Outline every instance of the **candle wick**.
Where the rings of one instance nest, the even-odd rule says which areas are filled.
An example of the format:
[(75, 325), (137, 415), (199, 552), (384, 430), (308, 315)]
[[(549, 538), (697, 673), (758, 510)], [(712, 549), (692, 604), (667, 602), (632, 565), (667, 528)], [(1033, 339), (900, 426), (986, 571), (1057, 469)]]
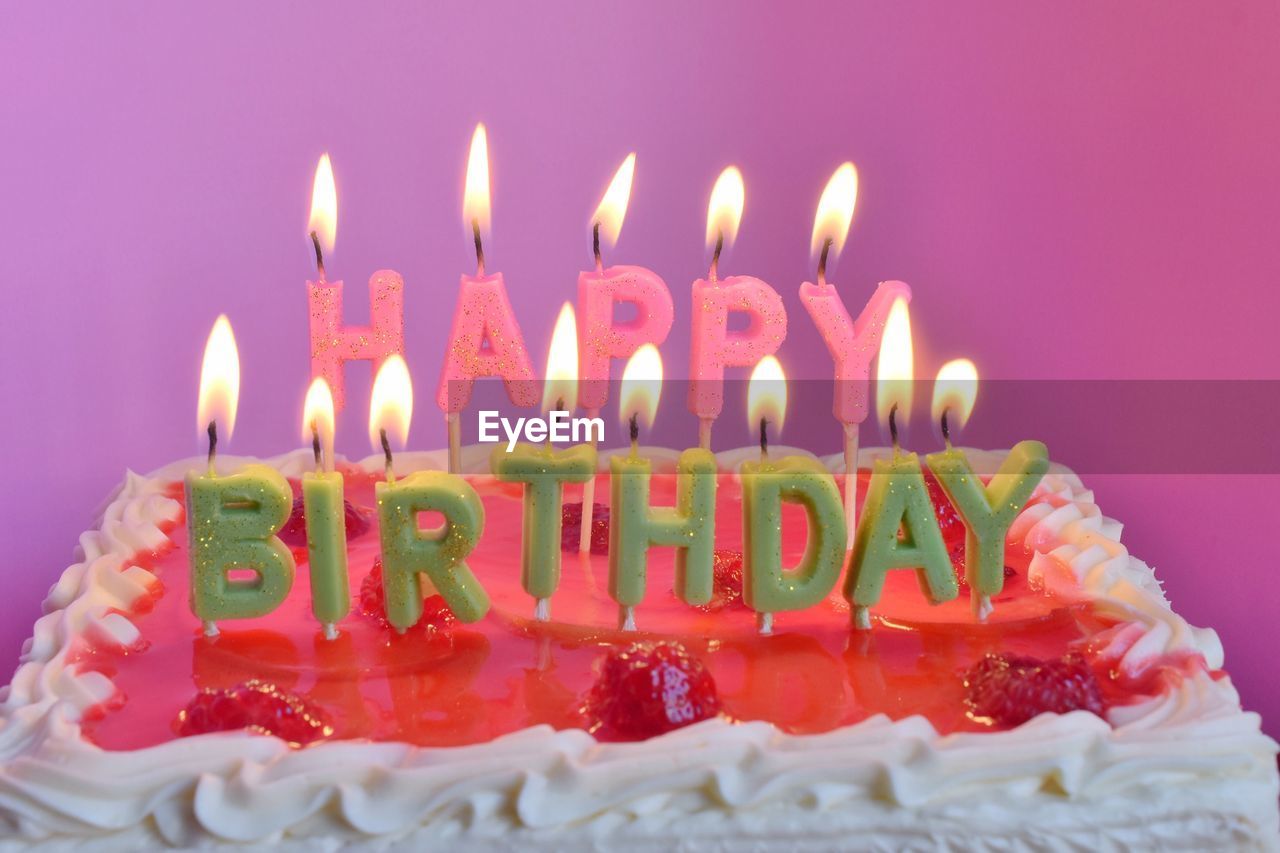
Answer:
[(216, 459), (217, 441), (217, 428), (216, 421), (211, 420), (207, 426), (208, 446), (207, 460), (210, 475), (214, 475), (214, 464)]
[(485, 261), (480, 228), (478, 219), (473, 218), (472, 223), (472, 227), (477, 263), (477, 277), (484, 278), (485, 270)]
[(761, 416), (759, 426), (759, 441), (762, 461), (768, 459), (767, 418)]
[(325, 281), (325, 269), (322, 249), (317, 232), (313, 230), (309, 233), (314, 249), (318, 274), (319, 278), (321, 282)]
[(602, 255), (600, 244), (600, 224), (597, 222), (593, 224), (592, 235), (593, 251), (596, 267), (598, 273), (603, 271)]
[(558, 397), (556, 401), (555, 410), (560, 411), (566, 410), (564, 408), (564, 401), (563, 397)]
[(637, 455), (638, 449), (639, 428), (638, 425), (638, 413), (632, 413), (629, 420), (629, 434), (631, 446), (631, 454), (633, 457)]
[(312, 442), (313, 455), (318, 474), (323, 470), (321, 443), (317, 423), (313, 420), (311, 424)]
[(385, 428), (379, 430), (380, 441), (384, 454), (384, 470), (386, 478), (389, 482), (394, 481), (393, 458), (389, 442)]
[(948, 416), (949, 409), (944, 409), (941, 416), (941, 430), (946, 449), (951, 451), (952, 445)]
[(718, 281), (718, 263), (723, 249), (724, 239), (723, 231), (718, 232), (717, 239), (710, 266), (709, 279), (713, 284)]
[(896, 414), (898, 410), (898, 404), (894, 403), (891, 408), (888, 417), (888, 422), (894, 456), (897, 456), (900, 450), (898, 430), (896, 419)]
[(826, 286), (826, 272), (828, 261), (829, 252), (832, 245), (832, 238), (828, 237), (823, 244), (819, 260), (817, 271), (818, 286), (822, 287)]

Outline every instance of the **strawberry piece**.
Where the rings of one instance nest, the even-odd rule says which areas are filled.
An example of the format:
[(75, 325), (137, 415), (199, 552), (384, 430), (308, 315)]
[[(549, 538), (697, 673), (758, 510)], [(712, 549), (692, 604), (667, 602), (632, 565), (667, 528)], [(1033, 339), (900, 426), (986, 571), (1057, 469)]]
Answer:
[(712, 599), (706, 604), (698, 607), (705, 612), (717, 612), (728, 609), (748, 609), (743, 599), (743, 556), (741, 552), (727, 549), (715, 549), (713, 557), (713, 571), (714, 577)]
[(1076, 710), (1085, 710), (1102, 717), (1105, 707), (1097, 677), (1082, 656), (1067, 653), (1063, 658), (1046, 660), (1006, 654), (989, 654), (966, 672), (964, 679), (965, 701), (970, 717), (1003, 726), (1016, 726), (1042, 713), (1065, 713)]
[[(582, 502), (567, 503), (562, 505), (562, 530), (561, 543), (562, 551), (579, 551), (582, 520)], [(608, 554), (610, 509), (602, 503), (593, 503), (593, 507), (590, 552), (596, 554)]]
[(333, 729), (322, 710), (298, 696), (287, 692), (268, 682), (252, 680), (231, 688), (202, 690), (180, 711), (175, 724), (176, 733), (183, 737), (215, 732), (246, 729), (281, 738), (294, 747), (304, 746), (332, 735)]
[(589, 693), (583, 709), (591, 724), (591, 729), (605, 740), (642, 740), (718, 715), (720, 702), (714, 681), (700, 660), (678, 642), (640, 643), (611, 651), (605, 660), (599, 679)]
[[(361, 582), (359, 603), (361, 613), (383, 628), (392, 629), (391, 624), (386, 616), (385, 605), (385, 593), (383, 585), (383, 567), (380, 557), (375, 559), (370, 571)], [(451, 609), (440, 594), (428, 596), (424, 599), (422, 615), (414, 627), (433, 629), (444, 629), (452, 626), (456, 619)]]
[[(967, 576), (967, 563), (964, 542), (962, 538), (960, 541), (949, 545), (949, 557), (958, 582), (961, 593), (967, 593), (968, 589)], [(1017, 570), (1007, 565), (1003, 568), (1003, 574), (1006, 581), (1017, 576)]]
[(963, 545), (966, 534), (966, 527), (960, 516), (936, 478), (931, 472), (926, 470), (924, 476), (930, 500), (933, 506), (936, 519), (944, 540), (949, 546), (959, 543)]
[[(297, 495), (293, 502), (290, 517), (278, 535), (291, 548), (306, 549), (307, 545), (303, 497)], [(355, 506), (349, 501), (344, 501), (345, 528), (348, 541), (355, 539), (364, 534), (369, 528), (368, 511)]]

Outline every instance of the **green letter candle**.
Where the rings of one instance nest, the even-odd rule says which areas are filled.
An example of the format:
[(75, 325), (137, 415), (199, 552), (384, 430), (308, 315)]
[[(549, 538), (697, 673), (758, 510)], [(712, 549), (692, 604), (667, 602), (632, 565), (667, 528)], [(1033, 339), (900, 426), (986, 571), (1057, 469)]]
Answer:
[(347, 614), (350, 603), (343, 479), (339, 472), (305, 472), (301, 480), (308, 550), (308, 561), (313, 613), (322, 624), (327, 640), (336, 637), (335, 624)]
[(958, 585), (931, 504), (917, 455), (895, 451), (891, 460), (875, 460), (843, 592), (854, 609), (855, 626), (866, 629), (870, 627), (868, 608), (879, 601), (886, 573), (891, 569), (912, 568), (917, 570), (921, 588), (931, 603), (940, 603), (957, 597)]
[[(743, 498), (744, 558), (744, 602), (758, 613), (762, 632), (770, 633), (772, 613), (807, 608), (821, 601), (835, 587), (842, 567), (847, 536), (841, 496), (833, 478), (817, 460), (800, 456), (792, 456), (776, 461), (745, 462), (741, 467)], [(802, 504), (807, 515), (808, 539), (804, 555), (797, 567), (784, 571), (782, 564), (782, 502)]]
[(652, 545), (677, 547), (675, 591), (684, 602), (693, 605), (708, 603), (713, 590), (713, 571), (716, 464), (713, 454), (705, 449), (690, 449), (682, 452), (677, 465), (677, 502), (675, 507), (649, 507), (651, 462), (633, 452), (628, 455), (617, 454), (611, 458), (611, 504), (609, 558), (609, 594), (620, 606), (620, 629), (635, 630), (633, 609), (644, 599), (648, 550)]
[[(216, 622), (225, 619), (254, 618), (271, 612), (283, 601), (293, 585), (295, 564), (288, 547), (275, 535), (289, 519), (293, 497), (287, 481), (277, 470), (263, 465), (249, 465), (237, 474), (223, 477), (189, 474), (186, 479), (187, 514), (190, 541), (191, 601), (192, 611), (204, 624), (206, 635), (217, 634)], [(253, 579), (233, 580), (229, 574), (236, 569), (255, 573)]]
[(519, 444), (508, 454), (504, 445), (496, 447), (491, 457), (491, 468), (499, 481), (524, 483), (522, 526), (521, 576), (524, 590), (537, 600), (535, 615), (540, 620), (550, 619), (549, 602), (559, 583), (561, 571), (561, 539), (563, 490), (565, 482), (584, 483), (593, 478), (596, 471), (596, 450), (590, 445), (578, 445), (559, 452), (549, 446)]
[[(463, 560), (477, 543), (484, 526), (484, 508), (474, 489), (460, 476), (438, 471), (420, 471), (399, 480), (376, 483), (387, 619), (401, 633), (420, 619), (422, 611), (422, 597), (418, 579), (419, 574), (426, 574), (459, 620), (468, 623), (480, 620), (489, 608), (489, 596)], [(445, 519), (439, 529), (424, 530), (419, 527), (418, 514), (424, 512), (439, 512)]]
[(970, 586), (975, 617), (981, 620), (990, 614), (990, 597), (999, 593), (1004, 585), (1005, 537), (1010, 527), (1050, 465), (1045, 445), (1037, 441), (1022, 441), (1013, 447), (997, 472), (985, 486), (973, 470), (962, 450), (954, 449), (927, 455), (926, 463), (966, 524), (966, 580)]

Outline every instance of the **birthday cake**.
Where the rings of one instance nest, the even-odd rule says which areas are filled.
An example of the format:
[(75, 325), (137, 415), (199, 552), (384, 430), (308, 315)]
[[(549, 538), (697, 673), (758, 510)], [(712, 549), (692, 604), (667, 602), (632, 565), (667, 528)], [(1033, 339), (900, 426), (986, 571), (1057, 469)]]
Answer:
[[(352, 607), (328, 637), (312, 614), (303, 519), (294, 516), (280, 532), (298, 562), (298, 576), (280, 605), (262, 618), (224, 621), (211, 637), (193, 612), (184, 478), (197, 462), (176, 463), (149, 476), (129, 475), (80, 542), (80, 557), (53, 586), (0, 709), (0, 847), (21, 848), (276, 845), (281, 849), (415, 849), (430, 845), (535, 849), (1275, 849), (1278, 836), (1276, 746), (1241, 707), (1214, 631), (1192, 627), (1172, 610), (1150, 568), (1121, 545), (1120, 524), (1104, 516), (1080, 478), (1052, 465), (1007, 530), (1003, 587), (985, 621), (975, 621), (965, 594), (931, 606), (910, 571), (889, 571), (867, 630), (856, 629), (839, 584), (809, 608), (778, 614), (767, 635), (743, 600), (741, 465), (754, 450), (717, 454), (714, 594), (698, 607), (681, 601), (675, 549), (654, 546), (634, 631), (620, 629), (609, 587), (610, 465), (601, 460), (589, 553), (577, 553), (581, 485), (565, 488), (563, 565), (550, 611), (537, 614), (521, 580), (522, 491), (490, 473), (488, 455), (468, 447), (463, 477), (482, 502), (485, 532), (465, 560), (491, 604), (482, 618), (466, 623), (429, 587), (414, 625), (401, 632), (388, 622), (375, 492), (383, 459), (338, 466), (345, 479)], [(676, 452), (642, 448), (653, 466), (652, 505), (676, 505)], [(963, 593), (963, 530), (932, 481), (930, 496)], [(781, 554), (788, 565), (803, 559), (807, 538), (802, 508), (784, 503)], [(266, 461), (297, 488), (312, 459), (301, 452)], [(444, 468), (444, 453), (409, 453), (396, 457), (397, 473)], [(968, 451), (976, 471), (994, 471), (1005, 455)], [(218, 469), (231, 473), (249, 460), (224, 458)], [(885, 453), (863, 450), (863, 468)], [(841, 459), (818, 460), (838, 475)]]

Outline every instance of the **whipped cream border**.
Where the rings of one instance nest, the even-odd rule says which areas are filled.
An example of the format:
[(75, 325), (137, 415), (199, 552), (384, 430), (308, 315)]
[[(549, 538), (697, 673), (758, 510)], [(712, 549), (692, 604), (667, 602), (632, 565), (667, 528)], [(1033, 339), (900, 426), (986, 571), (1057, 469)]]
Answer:
[[(278, 841), (298, 837), (364, 839), (440, 834), (475, 841), (550, 838), (563, 845), (574, 831), (584, 840), (606, 838), (621, 827), (677, 827), (715, 839), (768, 836), (770, 814), (793, 823), (799, 809), (860, 818), (878, 826), (907, 810), (914, 830), (956, 828), (954, 811), (980, 808), (990, 830), (1031, 825), (1037, 809), (1056, 816), (1065, 802), (1159, 801), (1172, 821), (1208, 808), (1223, 810), (1221, 821), (1191, 820), (1256, 847), (1280, 849), (1276, 743), (1261, 733), (1258, 715), (1242, 711), (1230, 679), (1196, 671), (1159, 697), (1112, 710), (1109, 723), (1087, 713), (1045, 714), (1011, 731), (941, 736), (922, 716), (893, 721), (881, 715), (820, 735), (787, 735), (768, 723), (709, 720), (642, 743), (601, 744), (584, 731), (536, 727), (465, 747), (423, 748), (401, 743), (334, 742), (294, 751), (277, 738), (235, 731), (182, 739), (131, 752), (106, 752), (82, 738), (79, 720), (85, 709), (111, 699), (115, 688), (104, 674), (78, 671), (69, 658), (81, 637), (130, 648), (142, 638), (125, 613), (158, 582), (130, 557), (162, 547), (182, 508), (165, 494), (166, 485), (203, 462), (194, 459), (173, 463), (146, 477), (129, 472), (92, 529), (81, 536), (77, 559), (52, 587), (10, 685), (0, 689), (0, 837), (26, 840), (139, 836), (174, 844)], [(1128, 625), (1113, 634), (1108, 652), (1132, 675), (1165, 654), (1200, 654), (1213, 669), (1222, 668), (1222, 646), (1213, 630), (1194, 628), (1172, 610), (1151, 568), (1127, 553), (1118, 522), (1104, 517), (1076, 474), (1055, 464), (1009, 532), (1009, 543), (1034, 550), (1028, 577), (1048, 594), (1085, 599)], [(398, 472), (445, 467), (445, 453), (398, 454)], [(299, 451), (264, 461), (290, 476), (310, 469), (310, 453)], [(466, 448), (464, 471), (486, 473), (489, 447)], [(730, 472), (756, 452), (747, 448), (717, 454), (722, 469)], [(977, 470), (995, 470), (1002, 454), (967, 450)], [(660, 470), (675, 465), (675, 450), (645, 448)], [(223, 457), (218, 467), (230, 471), (253, 459)], [(839, 455), (821, 459), (835, 474), (844, 473)], [(382, 470), (380, 456), (357, 463), (368, 471)], [(865, 449), (861, 466), (888, 451)]]

